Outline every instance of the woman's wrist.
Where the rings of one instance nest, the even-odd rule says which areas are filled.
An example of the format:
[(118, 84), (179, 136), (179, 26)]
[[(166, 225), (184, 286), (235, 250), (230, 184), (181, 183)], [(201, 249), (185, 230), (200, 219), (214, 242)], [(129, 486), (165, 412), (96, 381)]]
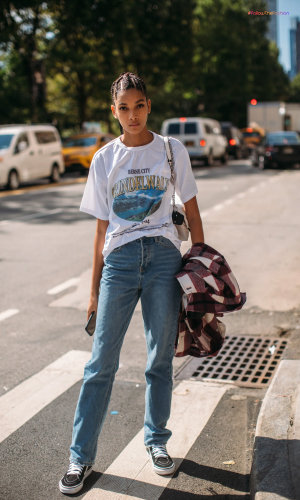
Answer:
[(95, 290), (92, 290), (90, 294), (90, 300), (94, 300), (98, 298), (98, 293), (100, 293)]

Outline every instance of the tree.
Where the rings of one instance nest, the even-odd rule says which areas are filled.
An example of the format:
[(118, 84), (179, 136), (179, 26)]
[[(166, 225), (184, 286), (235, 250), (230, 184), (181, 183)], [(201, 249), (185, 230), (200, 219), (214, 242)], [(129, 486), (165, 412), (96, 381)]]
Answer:
[(247, 15), (249, 10), (265, 11), (266, 7), (264, 2), (257, 0), (246, 1), (240, 0), (207, 0), (199, 1), (195, 14), (195, 35), (197, 39), (197, 47), (194, 57), (194, 68), (195, 87), (203, 91), (203, 96), (195, 97), (191, 103), (195, 106), (204, 103), (205, 113), (220, 120), (230, 120), (240, 126), (246, 126), (246, 104), (252, 98), (267, 101), (281, 99), (288, 94), (289, 80), (278, 60), (278, 49), (266, 39), (267, 23), (267, 17)]
[(3, 71), (10, 73), (13, 67), (17, 72), (23, 74), (23, 84), (19, 91), (29, 99), (29, 117), (32, 122), (42, 121), (47, 118), (47, 114), (45, 106), (46, 98), (45, 65), (45, 43), (48, 23), (47, 10), (47, 5), (36, 0), (29, 0), (25, 1), (15, 0), (14, 3), (10, 2), (4, 2), (4, 7), (1, 11), (0, 16), (0, 49), (10, 56), (12, 63), (10, 63), (9, 58), (4, 59)]
[(290, 87), (290, 91), (289, 98), (286, 100), (289, 102), (295, 102), (299, 103), (300, 101), (300, 73), (298, 73), (293, 79), (291, 82)]

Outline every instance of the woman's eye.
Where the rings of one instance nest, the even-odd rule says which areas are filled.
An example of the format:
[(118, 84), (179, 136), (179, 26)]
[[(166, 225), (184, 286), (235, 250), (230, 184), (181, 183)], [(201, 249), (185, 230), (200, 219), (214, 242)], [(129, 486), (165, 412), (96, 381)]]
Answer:
[(126, 110), (126, 107), (120, 107), (119, 110), (122, 111)]
[(138, 107), (144, 107), (144, 104), (139, 104)]

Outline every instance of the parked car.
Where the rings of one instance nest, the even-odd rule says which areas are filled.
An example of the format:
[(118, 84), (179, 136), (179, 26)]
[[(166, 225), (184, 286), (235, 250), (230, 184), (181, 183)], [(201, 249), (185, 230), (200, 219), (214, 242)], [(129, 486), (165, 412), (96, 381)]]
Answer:
[(18, 189), (20, 183), (47, 177), (53, 182), (58, 182), (60, 179), (60, 175), (64, 173), (64, 165), (61, 147), (61, 140), (58, 132), (56, 128), (50, 125), (12, 125), (8, 126), (0, 126), (0, 186), (12, 189)]
[(269, 132), (262, 139), (253, 153), (253, 158), (252, 162), (254, 166), (258, 166), (260, 169), (273, 168), (280, 168), (286, 166), (291, 166), (294, 164), (300, 165), (300, 137), (297, 132), (287, 131), (280, 131), (276, 132)]
[(184, 117), (165, 120), (162, 125), (161, 132), (162, 136), (169, 136), (179, 139), (186, 147), (191, 159), (204, 160), (207, 166), (213, 165), (214, 159), (220, 159), (225, 164), (228, 159), (228, 154), (227, 150), (228, 142), (226, 138), (222, 133), (220, 123), (214, 119), (206, 118), (187, 118)]
[(65, 165), (67, 171), (80, 171), (85, 174), (87, 173), (94, 155), (100, 148), (115, 138), (114, 134), (104, 133), (82, 133), (70, 137), (63, 142), (63, 153)]
[(227, 150), (229, 155), (233, 155), (236, 159), (247, 158), (249, 155), (249, 150), (246, 143), (245, 143), (243, 135), (239, 129), (230, 122), (220, 122), (222, 133), (227, 138), (228, 142), (228, 146)]

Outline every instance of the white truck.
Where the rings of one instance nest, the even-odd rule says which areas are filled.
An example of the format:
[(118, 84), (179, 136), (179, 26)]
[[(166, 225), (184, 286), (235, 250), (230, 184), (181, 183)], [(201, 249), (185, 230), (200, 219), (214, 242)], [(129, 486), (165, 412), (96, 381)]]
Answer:
[(300, 103), (270, 102), (257, 102), (257, 104), (248, 103), (247, 115), (248, 123), (255, 122), (267, 132), (283, 131), (283, 130), (300, 132)]

